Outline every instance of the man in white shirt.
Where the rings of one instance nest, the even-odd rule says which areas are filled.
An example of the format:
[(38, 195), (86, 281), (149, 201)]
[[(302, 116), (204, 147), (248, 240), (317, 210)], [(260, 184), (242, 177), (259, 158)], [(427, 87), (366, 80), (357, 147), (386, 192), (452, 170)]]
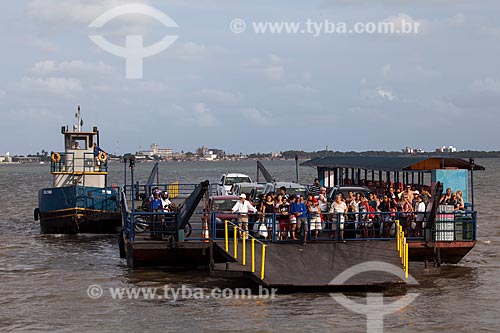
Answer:
[(246, 201), (246, 195), (241, 193), (240, 197), (240, 201), (236, 202), (232, 209), (232, 213), (239, 213), (238, 220), (238, 224), (240, 232), (239, 233), (241, 238), (242, 234), (242, 230), (248, 231), (248, 212), (251, 211), (256, 214), (257, 210), (257, 209), (250, 204), (250, 202)]

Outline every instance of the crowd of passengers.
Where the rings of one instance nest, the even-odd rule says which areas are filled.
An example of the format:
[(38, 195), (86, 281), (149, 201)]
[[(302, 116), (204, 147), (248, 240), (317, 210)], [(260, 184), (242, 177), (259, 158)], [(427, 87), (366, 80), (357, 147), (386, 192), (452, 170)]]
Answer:
[[(334, 238), (344, 239), (344, 231), (348, 234), (346, 238), (381, 238), (393, 237), (395, 233), (395, 218), (399, 219), (407, 237), (422, 237), (426, 222), (426, 210), (431, 198), (428, 186), (421, 186), (417, 189), (410, 185), (406, 185), (403, 191), (390, 185), (384, 194), (369, 193), (367, 198), (363, 193), (348, 192), (347, 199), (341, 194), (336, 195), (333, 202), (328, 202), (327, 189), (319, 185), (319, 180), (315, 179), (314, 184), (309, 187), (309, 192), (306, 198), (302, 195), (287, 195), (285, 187), (280, 188), (279, 193), (262, 194), (257, 202), (253, 202), (252, 198), (242, 194), (239, 201), (234, 206), (231, 212), (240, 214), (238, 220), (240, 230), (248, 230), (249, 213), (254, 212), (254, 232), (266, 238), (272, 238), (273, 222), (277, 240), (301, 240), (305, 242), (309, 230), (311, 239), (317, 240), (322, 230), (326, 230)], [(466, 209), (462, 194), (462, 190), (457, 190), (454, 194), (449, 187), (439, 201), (441, 205), (451, 205), (457, 211)]]

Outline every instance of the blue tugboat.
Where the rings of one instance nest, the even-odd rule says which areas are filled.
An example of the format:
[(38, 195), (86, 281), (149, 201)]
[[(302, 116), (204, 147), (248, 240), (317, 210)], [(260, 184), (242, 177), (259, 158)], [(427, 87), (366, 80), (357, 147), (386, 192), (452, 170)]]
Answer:
[(109, 187), (107, 183), (108, 169), (108, 155), (99, 148), (99, 132), (96, 126), (91, 132), (82, 131), (82, 123), (80, 110), (78, 106), (77, 123), (70, 131), (68, 126), (63, 126), (60, 131), (64, 136), (64, 152), (51, 152), (51, 172), (53, 176), (53, 187), (41, 189), (38, 194), (38, 206), (35, 210), (34, 215), (35, 221), (40, 220), (41, 234), (109, 233), (114, 233), (121, 224), (120, 203), (118, 190), (113, 187)]

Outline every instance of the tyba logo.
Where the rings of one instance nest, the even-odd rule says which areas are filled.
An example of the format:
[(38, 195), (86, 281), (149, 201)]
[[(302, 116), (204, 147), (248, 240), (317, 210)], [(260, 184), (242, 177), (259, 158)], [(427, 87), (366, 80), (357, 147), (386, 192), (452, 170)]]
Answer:
[[(101, 35), (89, 35), (89, 38), (98, 46), (107, 52), (126, 59), (126, 78), (131, 79), (141, 79), (143, 76), (143, 59), (157, 54), (163, 51), (175, 42), (179, 36), (175, 36), (167, 35), (160, 41), (152, 45), (145, 47), (143, 45), (143, 36), (139, 35), (126, 35), (125, 47), (119, 46), (108, 41)], [(171, 18), (161, 11), (149, 6), (141, 4), (129, 4), (116, 7), (104, 13), (95, 19), (89, 26), (89, 28), (101, 28), (108, 22), (114, 18), (129, 14), (140, 14), (152, 17), (156, 19), (166, 27), (179, 27)]]
[[(348, 298), (344, 294), (329, 294), (340, 304), (344, 307), (356, 313), (367, 315), (367, 333), (379, 333), (383, 332), (383, 316), (399, 311), (414, 301), (419, 294), (417, 293), (408, 293), (396, 301), (388, 304), (383, 303), (383, 293), (367, 293), (367, 300), (366, 304), (358, 303)], [(409, 285), (418, 285), (418, 283), (411, 275), (405, 279), (405, 272), (400, 268), (394, 265), (384, 262), (371, 261), (355, 265), (344, 271), (334, 278), (329, 284), (332, 285), (341, 285), (350, 279), (350, 278), (362, 273), (377, 271), (394, 275)]]

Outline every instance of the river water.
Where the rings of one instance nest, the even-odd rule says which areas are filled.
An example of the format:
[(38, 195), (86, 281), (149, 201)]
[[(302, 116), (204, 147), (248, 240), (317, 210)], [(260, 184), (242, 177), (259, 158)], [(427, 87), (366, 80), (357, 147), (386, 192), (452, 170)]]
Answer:
[[(110, 288), (149, 287), (178, 287), (201, 288), (208, 291), (216, 287), (225, 288), (229, 281), (213, 278), (204, 272), (169, 272), (156, 269), (128, 269), (124, 260), (119, 258), (116, 236), (103, 235), (54, 236), (40, 235), (39, 226), (33, 219), (33, 208), (37, 206), (37, 189), (52, 186), (48, 165), (26, 165), (0, 165), (0, 331), (113, 332), (117, 331), (190, 332), (252, 331), (261, 332), (276, 331), (301, 332), (306, 330), (324, 332), (366, 332), (366, 317), (343, 308), (327, 293), (307, 293), (277, 294), (274, 299), (243, 299), (231, 298), (146, 300), (142, 298), (115, 300), (106, 291)], [(440, 272), (424, 273), (419, 264), (410, 264), (410, 272), (420, 284), (408, 291), (420, 294), (413, 303), (395, 313), (384, 317), (384, 332), (500, 332), (500, 287), (499, 268), (500, 234), (498, 226), (500, 211), (497, 207), (499, 159), (478, 159), (475, 163), (486, 166), (486, 171), (474, 172), (476, 208), (479, 212), (478, 225), (478, 244), (458, 265), (443, 267)], [(256, 172), (255, 162), (240, 162), (164, 163), (160, 164), (160, 179), (165, 182), (175, 181), (197, 183), (206, 179), (215, 183), (224, 171), (239, 171), (254, 177)], [(270, 173), (282, 180), (295, 180), (294, 161), (270, 161), (265, 163)], [(110, 181), (117, 184), (123, 183), (123, 164), (111, 163)], [(137, 180), (145, 180), (153, 164), (137, 164), (136, 174)], [(316, 169), (300, 167), (300, 182), (311, 183)], [(102, 297), (95, 299), (88, 296), (87, 292), (90, 285), (100, 285), (105, 292)], [(397, 300), (400, 296), (385, 297), (385, 304)], [(354, 295), (352, 299), (363, 303), (364, 295)]]

